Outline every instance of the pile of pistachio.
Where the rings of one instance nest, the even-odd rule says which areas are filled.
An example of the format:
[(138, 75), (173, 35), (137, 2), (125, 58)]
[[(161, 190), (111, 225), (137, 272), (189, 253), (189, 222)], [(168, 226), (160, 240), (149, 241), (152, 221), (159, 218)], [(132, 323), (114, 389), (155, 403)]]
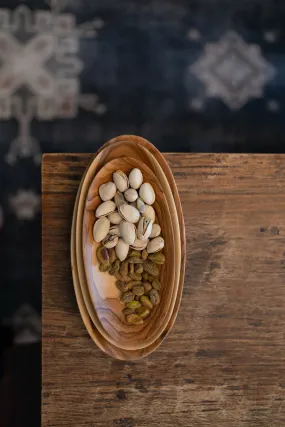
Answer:
[(138, 324), (148, 317), (153, 306), (159, 304), (160, 300), (159, 292), (161, 285), (158, 279), (159, 273), (159, 265), (165, 263), (165, 257), (161, 251), (164, 246), (164, 239), (160, 236), (161, 230), (160, 226), (155, 223), (155, 211), (152, 205), (155, 200), (155, 193), (152, 186), (148, 183), (143, 183), (143, 175), (139, 169), (135, 168), (130, 172), (129, 177), (123, 172), (119, 170), (113, 173), (113, 182), (108, 182), (99, 186), (99, 194), (102, 202), (97, 208), (95, 214), (97, 219), (94, 225), (93, 232), (94, 241), (101, 244), (97, 249), (97, 255), (100, 265), (100, 271), (109, 273), (117, 279), (116, 285), (121, 292), (121, 302), (126, 305), (123, 311), (129, 324)]

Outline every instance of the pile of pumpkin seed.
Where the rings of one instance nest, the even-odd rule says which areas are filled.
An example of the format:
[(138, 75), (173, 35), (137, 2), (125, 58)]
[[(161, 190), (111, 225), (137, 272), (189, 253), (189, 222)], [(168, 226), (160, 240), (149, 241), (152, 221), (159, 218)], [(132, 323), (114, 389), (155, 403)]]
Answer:
[(121, 292), (121, 302), (126, 305), (122, 312), (125, 314), (127, 323), (132, 324), (141, 324), (149, 315), (154, 306), (159, 304), (160, 300), (160, 294), (161, 284), (158, 278), (159, 274), (159, 266), (165, 262), (165, 257), (162, 252), (148, 254), (147, 250), (139, 251), (130, 249), (127, 259), (121, 262), (117, 257), (114, 248), (107, 248), (101, 245), (97, 249), (97, 256), (100, 263), (100, 271), (108, 271), (110, 275), (115, 276), (117, 280), (116, 285)]
[(119, 170), (113, 173), (113, 182), (108, 182), (99, 186), (99, 194), (102, 202), (95, 211), (96, 220), (93, 230), (93, 236), (95, 241), (102, 244), (97, 248), (97, 257), (100, 263), (100, 271), (116, 276), (118, 289), (122, 292), (120, 301), (126, 305), (123, 311), (129, 324), (138, 324), (148, 317), (152, 308), (160, 302), (160, 297), (159, 293), (161, 285), (158, 279), (159, 275), (159, 265), (165, 263), (165, 257), (161, 251), (164, 246), (164, 240), (161, 236), (161, 227), (155, 221), (156, 214), (152, 205), (155, 200), (155, 193), (151, 184), (143, 181), (143, 176), (139, 168), (133, 168), (128, 177), (123, 171)]

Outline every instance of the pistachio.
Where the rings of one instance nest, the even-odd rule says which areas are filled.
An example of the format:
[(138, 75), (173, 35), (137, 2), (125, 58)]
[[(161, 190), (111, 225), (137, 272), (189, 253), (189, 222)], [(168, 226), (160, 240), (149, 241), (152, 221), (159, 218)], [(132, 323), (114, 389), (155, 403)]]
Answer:
[(140, 198), (146, 203), (146, 204), (151, 205), (154, 203), (155, 199), (155, 193), (152, 186), (148, 183), (143, 183), (140, 188), (139, 193)]
[(149, 242), (149, 239), (144, 240), (136, 239), (134, 243), (131, 245), (131, 249), (132, 248), (136, 250), (144, 250), (147, 246)]
[(111, 213), (108, 217), (108, 218), (111, 224), (115, 224), (116, 225), (120, 224), (120, 223), (122, 220), (123, 219), (121, 215), (117, 212), (115, 212)]
[(140, 297), (140, 301), (142, 305), (143, 306), (144, 306), (150, 309), (150, 311), (153, 307), (153, 305), (149, 298), (150, 297), (148, 297), (144, 295)]
[(161, 289), (161, 285), (160, 281), (156, 278), (155, 278), (152, 283), (152, 287), (158, 291)]
[(148, 253), (146, 249), (144, 249), (141, 256), (143, 260), (146, 260), (148, 257)]
[(112, 225), (114, 226), (110, 227), (109, 233), (115, 235), (119, 237), (121, 237), (119, 227), (119, 225)]
[(139, 257), (141, 256), (141, 252), (136, 250), (131, 250), (129, 254), (129, 257)]
[(128, 179), (126, 175), (123, 171), (119, 170), (118, 170), (114, 173), (113, 174), (113, 180), (117, 188), (120, 192), (124, 192), (129, 187), (129, 183)]
[(139, 301), (140, 297), (136, 295), (135, 297), (135, 301)]
[(125, 282), (117, 281), (116, 284), (117, 288), (122, 292), (127, 292), (129, 288), (128, 289), (128, 284)]
[(133, 280), (131, 280), (128, 284), (128, 289), (131, 290), (134, 286), (141, 285), (142, 285), (141, 281)]
[(141, 258), (137, 257), (129, 257), (128, 260), (129, 263), (135, 264), (139, 264), (144, 262)]
[(164, 264), (165, 262), (165, 258), (164, 254), (163, 254), (160, 252), (156, 253), (155, 253), (148, 255), (148, 260), (149, 260), (155, 263), (156, 264)]
[(136, 238), (136, 228), (134, 224), (124, 220), (120, 223), (119, 227), (120, 233), (126, 244), (127, 243), (129, 245), (133, 244)]
[(103, 239), (102, 244), (107, 248), (112, 248), (116, 246), (118, 242), (118, 236), (110, 233)]
[(112, 182), (107, 182), (109, 183), (102, 184), (99, 188), (99, 194), (101, 198), (103, 201), (107, 201), (113, 199), (114, 196), (116, 191), (116, 187), (114, 183)]
[[(140, 274), (144, 273), (143, 272), (143, 265), (141, 264), (135, 264), (135, 272), (135, 273)], [(133, 265), (134, 265), (134, 264), (130, 264), (130, 266)]]
[(160, 301), (160, 297), (158, 291), (156, 289), (152, 289), (149, 293), (149, 297), (152, 304), (154, 305), (158, 305)]
[(142, 279), (145, 281), (149, 280), (148, 279), (148, 275), (149, 277), (148, 273), (144, 272), (142, 274)]
[(132, 291), (134, 294), (134, 295), (138, 296), (142, 296), (144, 293), (144, 287), (141, 285), (135, 285), (134, 287), (133, 285)]
[(101, 217), (103, 218), (99, 218), (95, 223), (93, 229), (93, 236), (94, 240), (98, 243), (102, 241), (107, 235), (109, 231), (110, 227), (110, 221), (105, 217)]
[(110, 264), (103, 264), (101, 263), (99, 267), (99, 269), (101, 272), (105, 272), (110, 270), (111, 266)]
[(128, 264), (129, 268), (129, 274), (133, 274), (135, 271), (135, 264), (131, 263)]
[(146, 206), (142, 199), (140, 198), (138, 198), (136, 202), (136, 206), (140, 213), (143, 214), (145, 212)]
[(140, 214), (138, 210), (134, 207), (130, 205), (124, 204), (119, 207), (119, 211), (125, 220), (131, 223), (136, 223), (138, 222), (140, 218)]
[(151, 233), (149, 237), (152, 238), (159, 236), (161, 232), (161, 227), (157, 224), (153, 224)]
[(142, 217), (139, 222), (138, 225), (137, 231), (137, 235), (140, 240), (146, 240), (149, 236), (151, 232), (152, 228), (152, 222), (150, 218), (148, 218)]
[(136, 314), (137, 314), (143, 319), (147, 318), (150, 313), (150, 312), (149, 308), (148, 308), (144, 306), (142, 307), (140, 307), (136, 309)]
[(123, 293), (122, 293), (121, 297), (121, 301), (125, 303), (127, 303), (134, 300), (135, 296), (132, 291), (128, 291)]
[(116, 207), (115, 203), (112, 201), (106, 201), (102, 203), (97, 207), (95, 214), (96, 217), (99, 218), (104, 216), (108, 216), (110, 214), (115, 211)]
[(152, 253), (154, 253), (160, 251), (164, 246), (164, 240), (163, 238), (159, 236), (151, 240), (147, 246), (147, 250), (149, 254)]
[(121, 238), (119, 238), (118, 242), (115, 248), (117, 257), (121, 260), (119, 261), (124, 261), (127, 257), (129, 249), (129, 245), (125, 243), (125, 241)]
[(118, 273), (115, 274), (116, 279), (119, 281), (128, 283), (129, 282), (133, 279), (128, 276), (125, 276), (118, 272)]
[(138, 194), (136, 190), (131, 188), (127, 189), (124, 193), (124, 196), (127, 201), (130, 202), (135, 202), (137, 200), (138, 196)]
[(130, 274), (129, 272), (129, 276), (131, 280), (135, 280), (140, 281), (142, 280), (142, 275), (137, 273)]
[(146, 218), (149, 218), (152, 222), (153, 224), (155, 221), (155, 211), (153, 207), (149, 205), (145, 205), (145, 210), (143, 214), (142, 212), (142, 216)]
[(141, 185), (143, 181), (143, 176), (141, 172), (138, 168), (133, 168), (129, 175), (129, 182), (130, 186), (134, 189), (138, 189)]
[(127, 303), (127, 308), (136, 309), (140, 308), (141, 307), (141, 303), (138, 301), (129, 301), (131, 302)]
[(113, 263), (117, 258), (116, 253), (114, 248), (110, 248), (109, 250), (108, 248), (109, 260), (110, 264), (114, 264)]
[(117, 259), (111, 267), (110, 271), (109, 269), (109, 274), (113, 276), (115, 276), (115, 274), (119, 272), (120, 266), (120, 261)]
[(96, 251), (97, 257), (100, 263), (104, 265), (110, 264), (109, 263), (110, 261), (109, 256), (108, 249), (102, 246), (99, 246)]
[(122, 310), (125, 315), (126, 316), (130, 314), (136, 313), (135, 312), (135, 310), (130, 308), (126, 308)]
[(143, 323), (143, 320), (139, 315), (135, 314), (130, 314), (128, 315), (127, 316), (127, 322), (130, 324), (139, 324)]
[(157, 276), (159, 275), (159, 271), (157, 265), (151, 262), (152, 261), (145, 260), (143, 264), (144, 271), (145, 271), (151, 275), (153, 276)]
[(126, 203), (126, 201), (122, 193), (118, 191), (115, 193), (114, 200), (117, 207), (118, 208), (122, 205)]
[(144, 282), (146, 283), (143, 283), (144, 291), (145, 295), (146, 293), (147, 295), (152, 288), (152, 285), (148, 282)]
[(148, 281), (152, 283), (155, 279), (157, 277), (150, 275), (148, 277)]
[(122, 276), (127, 276), (128, 274), (128, 260), (127, 262), (126, 260), (122, 262), (120, 268), (120, 274), (122, 274)]

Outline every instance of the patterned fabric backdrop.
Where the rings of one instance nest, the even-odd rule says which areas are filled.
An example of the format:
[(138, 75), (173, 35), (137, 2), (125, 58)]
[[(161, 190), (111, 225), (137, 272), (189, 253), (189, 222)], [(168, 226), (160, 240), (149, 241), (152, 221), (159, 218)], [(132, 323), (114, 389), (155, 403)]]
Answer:
[(150, 139), (158, 148), (166, 151), (284, 152), (285, 123), (284, 119), (285, 99), (284, 81), (285, 65), (285, 5), (283, 0), (172, 0), (28, 0), (24, 1), (0, 0), (0, 239), (1, 285), (0, 306), (2, 322), (14, 330), (16, 343), (33, 342), (40, 339), (41, 278), (40, 169), (42, 152), (95, 152), (100, 145), (113, 136), (124, 133), (134, 133)]

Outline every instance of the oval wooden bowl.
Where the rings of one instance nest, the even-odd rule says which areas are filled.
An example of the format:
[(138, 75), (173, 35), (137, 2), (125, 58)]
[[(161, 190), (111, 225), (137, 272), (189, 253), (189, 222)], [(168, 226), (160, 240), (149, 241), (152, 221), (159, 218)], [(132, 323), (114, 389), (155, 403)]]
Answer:
[[(84, 266), (90, 295), (96, 312), (96, 317), (93, 310), (89, 313), (100, 333), (111, 343), (121, 348), (133, 350), (147, 346), (157, 339), (160, 330), (166, 327), (165, 319), (169, 313), (169, 309), (172, 304), (172, 298), (176, 296), (173, 292), (174, 284), (174, 257), (176, 249), (173, 237), (172, 223), (167, 201), (160, 185), (154, 174), (142, 163), (133, 159), (123, 157), (107, 163), (97, 174), (90, 185), (85, 206), (82, 229), (83, 233), (82, 242)], [(101, 201), (98, 190), (100, 185), (111, 180), (113, 172), (120, 169), (128, 174), (134, 167), (140, 167), (144, 177), (144, 182), (150, 182), (156, 192), (156, 200), (153, 206), (156, 212), (157, 222), (161, 225), (165, 242), (164, 253), (166, 257), (166, 263), (161, 267), (160, 280), (162, 284), (161, 303), (152, 311), (152, 315), (141, 325), (132, 326), (125, 323), (125, 317), (122, 313), (122, 305), (119, 300), (120, 294), (115, 285), (116, 279), (108, 274), (99, 272), (99, 265), (96, 254), (96, 250), (99, 245), (94, 242), (92, 232), (95, 220), (94, 212)], [(83, 181), (82, 189), (85, 186)]]
[[(181, 204), (177, 188), (171, 171), (163, 155), (148, 141), (140, 137), (132, 135), (122, 135), (107, 142), (101, 148), (96, 157), (97, 161), (96, 165), (92, 160), (90, 168), (93, 164), (94, 170), (88, 169), (84, 175), (90, 174), (89, 178), (91, 183), (92, 178), (92, 174), (96, 173), (108, 158), (107, 151), (110, 159), (113, 148), (117, 147), (121, 143), (128, 144), (133, 147), (132, 156), (137, 158), (137, 153), (145, 147), (147, 155), (145, 156), (144, 163), (157, 173), (157, 168), (162, 169), (164, 173), (172, 193), (178, 215), (181, 250), (181, 259), (178, 289), (173, 311), (166, 327), (157, 340), (150, 345), (142, 349), (136, 350), (124, 350), (114, 346), (102, 337), (94, 325), (87, 309), (87, 305), (91, 310), (93, 307), (84, 275), (79, 279), (79, 268), (77, 264), (78, 253), (76, 253), (75, 234), (77, 219), (77, 214), (78, 196), (75, 206), (73, 217), (73, 223), (71, 241), (71, 259), (73, 279), (76, 297), (80, 313), (86, 328), (91, 337), (98, 347), (107, 354), (118, 359), (125, 360), (135, 360), (148, 355), (158, 347), (166, 337), (173, 326), (178, 312), (182, 296), (185, 270), (185, 259), (186, 255), (185, 240), (185, 231), (183, 215)], [(80, 185), (78, 194), (82, 191)]]

